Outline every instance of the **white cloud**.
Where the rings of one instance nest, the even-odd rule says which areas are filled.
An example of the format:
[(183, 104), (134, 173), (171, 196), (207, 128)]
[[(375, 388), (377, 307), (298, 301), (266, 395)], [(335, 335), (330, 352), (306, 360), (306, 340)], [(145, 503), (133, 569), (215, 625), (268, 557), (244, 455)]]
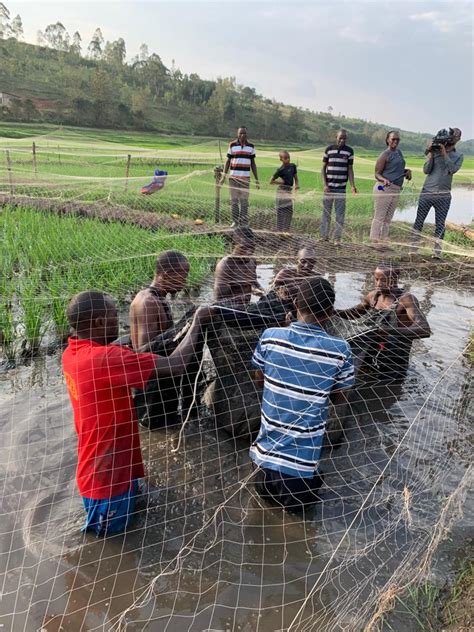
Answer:
[(414, 21), (423, 22), (429, 23), (432, 27), (441, 32), (446, 33), (450, 32), (457, 26), (457, 22), (454, 20), (447, 20), (441, 17), (439, 13), (435, 11), (431, 11), (427, 12), (419, 13), (410, 15), (410, 19)]
[(378, 35), (371, 32), (364, 32), (363, 28), (356, 26), (352, 25), (348, 25), (339, 30), (339, 35), (345, 39), (350, 40), (359, 44), (375, 44), (379, 43), (380, 39)]

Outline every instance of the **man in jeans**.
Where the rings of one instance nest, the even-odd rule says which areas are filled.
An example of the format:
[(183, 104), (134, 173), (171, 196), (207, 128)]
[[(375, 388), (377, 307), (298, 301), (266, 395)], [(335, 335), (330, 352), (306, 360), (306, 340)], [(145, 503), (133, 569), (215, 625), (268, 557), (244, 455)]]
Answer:
[(323, 206), (323, 213), (321, 221), (320, 234), (322, 239), (328, 242), (329, 238), (332, 206), (335, 205), (336, 223), (334, 233), (334, 245), (340, 245), (345, 215), (346, 195), (346, 186), (349, 179), (353, 195), (357, 193), (355, 185), (353, 169), (354, 152), (352, 148), (346, 145), (347, 137), (347, 131), (341, 128), (336, 135), (336, 143), (327, 147), (323, 157), (323, 165), (321, 173), (324, 187)]
[(415, 253), (417, 249), (417, 243), (420, 238), (424, 222), (431, 208), (435, 209), (435, 240), (433, 252), (433, 258), (440, 259), (442, 247), (441, 243), (444, 237), (446, 220), (451, 202), (451, 191), (453, 175), (461, 168), (464, 156), (456, 151), (455, 146), (461, 138), (461, 129), (453, 128), (452, 141), (445, 145), (441, 144), (434, 152), (431, 142), (427, 148), (427, 159), (422, 169), (427, 175), (421, 193), (417, 211), (417, 215), (413, 227), (413, 238), (411, 252)]
[(229, 177), (230, 198), (232, 215), (232, 227), (243, 226), (248, 226), (248, 205), (250, 182), (250, 170), (253, 173), (257, 189), (260, 189), (255, 161), (255, 150), (254, 145), (247, 140), (247, 131), (246, 127), (240, 127), (236, 139), (230, 142), (227, 155), (227, 158), (219, 185), (222, 186), (228, 173)]

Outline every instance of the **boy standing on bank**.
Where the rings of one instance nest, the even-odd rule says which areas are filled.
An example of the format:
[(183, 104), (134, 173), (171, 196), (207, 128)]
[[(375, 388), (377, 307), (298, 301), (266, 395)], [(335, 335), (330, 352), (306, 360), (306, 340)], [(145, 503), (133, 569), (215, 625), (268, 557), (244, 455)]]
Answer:
[(271, 179), (270, 184), (278, 184), (276, 199), (276, 216), (277, 214), (276, 229), (279, 232), (287, 232), (290, 230), (293, 213), (293, 187), (295, 191), (299, 189), (299, 185), (296, 165), (290, 162), (290, 155), (288, 151), (284, 150), (279, 153), (279, 158), (282, 165), (274, 174)]
[(255, 485), (259, 494), (271, 504), (283, 507), (293, 513), (299, 513), (319, 500), (317, 493), (323, 481), (318, 469), (330, 401), (337, 406), (345, 403), (343, 391), (353, 386), (354, 370), (351, 351), (347, 341), (326, 334), (322, 325), (333, 313), (335, 294), (331, 285), (325, 278), (313, 277), (301, 282), (296, 299), (297, 320), (286, 327), (268, 329), (263, 332), (252, 360), (257, 368), (255, 380), (263, 386), (261, 426), (257, 439), (250, 448), (250, 457), (259, 468), (256, 474)]

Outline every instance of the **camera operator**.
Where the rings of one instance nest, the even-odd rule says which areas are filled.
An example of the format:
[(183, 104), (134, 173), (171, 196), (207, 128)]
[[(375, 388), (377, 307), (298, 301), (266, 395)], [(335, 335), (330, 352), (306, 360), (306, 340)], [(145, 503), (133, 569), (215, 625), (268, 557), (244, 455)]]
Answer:
[(416, 252), (424, 222), (431, 208), (435, 209), (435, 238), (433, 258), (441, 259), (441, 243), (444, 237), (446, 220), (451, 202), (451, 190), (453, 174), (459, 170), (463, 162), (464, 156), (456, 151), (455, 146), (461, 138), (461, 129), (450, 129), (448, 134), (444, 129), (438, 133), (429, 144), (426, 151), (427, 159), (422, 169), (427, 175), (421, 193), (417, 211), (417, 215), (413, 227), (413, 238), (411, 252)]

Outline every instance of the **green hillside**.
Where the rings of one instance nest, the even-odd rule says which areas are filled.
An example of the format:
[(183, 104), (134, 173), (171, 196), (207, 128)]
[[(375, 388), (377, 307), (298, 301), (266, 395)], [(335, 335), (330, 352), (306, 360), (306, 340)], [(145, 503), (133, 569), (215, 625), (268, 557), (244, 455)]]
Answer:
[[(185, 75), (177, 68), (167, 68), (156, 54), (146, 54), (127, 62), (125, 43), (121, 38), (115, 42), (96, 42), (97, 48), (92, 55), (90, 44), (87, 58), (81, 54), (79, 44), (71, 45), (58, 24), (48, 31), (48, 46), (37, 46), (19, 41), (13, 37), (0, 40), (0, 93), (7, 93), (0, 111), (0, 120), (115, 129), (153, 131), (172, 134), (207, 136), (228, 138), (235, 133), (235, 128), (243, 122), (250, 128), (252, 137), (280, 142), (296, 147), (300, 144), (322, 145), (333, 140), (336, 130), (342, 126), (350, 130), (350, 144), (369, 149), (379, 149), (383, 146), (387, 126), (325, 112), (312, 112), (274, 101), (257, 94), (253, 88), (236, 84), (234, 78), (224, 78), (213, 81), (202, 79), (196, 74)], [(428, 137), (418, 133), (402, 131), (404, 149), (418, 152), (424, 148)], [(473, 153), (473, 141), (467, 141), (462, 151)]]

